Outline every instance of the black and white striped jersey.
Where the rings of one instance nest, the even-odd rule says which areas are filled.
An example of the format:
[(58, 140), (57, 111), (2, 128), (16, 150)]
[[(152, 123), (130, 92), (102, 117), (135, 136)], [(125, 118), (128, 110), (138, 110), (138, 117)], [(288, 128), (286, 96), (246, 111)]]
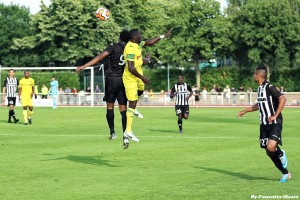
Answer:
[(189, 105), (188, 102), (188, 100), (186, 100), (186, 97), (190, 95), (188, 94), (192, 92), (192, 91), (191, 87), (188, 84), (184, 83), (182, 84), (178, 83), (174, 85), (172, 89), (172, 94), (174, 94), (175, 92), (176, 98), (175, 105)]
[[(258, 106), (260, 113), (260, 124), (266, 125), (270, 124), (268, 120), (269, 117), (275, 114), (279, 104), (279, 99), (282, 94), (277, 90), (275, 86), (271, 85), (268, 81), (264, 81), (263, 84), (258, 87), (257, 96), (257, 100)], [(280, 114), (275, 121), (272, 122), (274, 123), (282, 123), (283, 118), (281, 112)]]
[(4, 86), (6, 89), (6, 96), (9, 97), (16, 97), (18, 85), (19, 85), (19, 80), (18, 82), (17, 78), (13, 77), (14, 78), (7, 77), (4, 81)]

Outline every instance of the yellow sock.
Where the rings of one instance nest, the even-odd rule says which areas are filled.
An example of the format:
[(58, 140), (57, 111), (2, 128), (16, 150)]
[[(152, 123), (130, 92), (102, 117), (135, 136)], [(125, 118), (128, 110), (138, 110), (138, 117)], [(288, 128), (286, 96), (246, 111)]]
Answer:
[(132, 127), (133, 117), (134, 109), (128, 108), (126, 114), (127, 119), (126, 128), (126, 132), (130, 132), (132, 131)]
[(29, 110), (28, 113), (28, 118), (32, 118), (31, 117), (33, 113), (34, 112)]
[(27, 110), (23, 110), (23, 114), (24, 120), (25, 123), (29, 123), (28, 122)]

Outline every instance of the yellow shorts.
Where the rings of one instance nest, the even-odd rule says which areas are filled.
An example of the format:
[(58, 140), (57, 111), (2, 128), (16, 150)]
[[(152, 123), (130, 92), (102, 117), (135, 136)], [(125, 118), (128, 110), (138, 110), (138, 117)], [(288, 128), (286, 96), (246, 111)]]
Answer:
[(125, 88), (126, 96), (129, 101), (134, 101), (138, 100), (138, 91), (143, 91), (144, 89), (144, 84), (142, 80), (136, 77), (128, 76), (123, 76), (123, 83)]
[(21, 97), (21, 102), (22, 106), (33, 106), (32, 99), (29, 95), (29, 97), (25, 96), (27, 97)]

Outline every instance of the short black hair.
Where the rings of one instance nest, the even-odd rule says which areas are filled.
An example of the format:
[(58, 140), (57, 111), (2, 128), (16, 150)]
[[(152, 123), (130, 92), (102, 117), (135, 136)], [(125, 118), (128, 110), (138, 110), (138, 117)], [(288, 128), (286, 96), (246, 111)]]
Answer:
[(268, 72), (267, 68), (264, 66), (258, 66), (255, 70), (256, 72), (261, 73), (262, 73), (264, 78), (267, 78)]
[(139, 31), (138, 29), (131, 29), (129, 32), (129, 39), (131, 40), (136, 36), (138, 36), (136, 35), (140, 32)]
[(126, 43), (129, 41), (129, 34), (128, 30), (124, 30), (120, 33), (119, 38), (120, 40)]

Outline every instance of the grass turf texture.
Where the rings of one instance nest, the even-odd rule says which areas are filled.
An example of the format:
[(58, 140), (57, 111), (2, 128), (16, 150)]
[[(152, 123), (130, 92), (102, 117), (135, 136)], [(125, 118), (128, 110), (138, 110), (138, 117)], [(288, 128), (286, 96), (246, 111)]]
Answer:
[[(284, 184), (278, 182), (281, 175), (271, 161), (259, 147), (258, 136), (258, 113), (250, 113), (240, 120), (236, 119), (236, 114), (239, 109), (221, 108), (191, 108), (190, 120), (183, 122), (184, 135), (178, 134), (177, 121), (173, 108), (140, 108), (145, 118), (141, 120), (134, 118), (133, 129), (141, 141), (137, 143), (131, 142), (128, 150), (122, 150), (120, 116), (116, 109), (115, 116), (116, 131), (118, 137), (116, 141), (108, 141), (108, 129), (105, 116), (106, 108), (59, 108), (55, 110), (48, 108), (35, 108), (32, 125), (25, 126), (20, 122), (16, 124), (7, 124), (7, 108), (1, 106), (0, 158), (1, 162), (0, 173), (0, 199), (135, 199), (250, 199), (251, 195), (300, 195), (299, 188), (300, 183), (299, 174), (300, 148), (299, 123), (300, 109), (284, 109), (283, 147), (286, 151), (289, 159), (289, 169), (293, 175), (293, 179)], [(16, 112), (22, 122), (21, 109), (17, 107)]]

